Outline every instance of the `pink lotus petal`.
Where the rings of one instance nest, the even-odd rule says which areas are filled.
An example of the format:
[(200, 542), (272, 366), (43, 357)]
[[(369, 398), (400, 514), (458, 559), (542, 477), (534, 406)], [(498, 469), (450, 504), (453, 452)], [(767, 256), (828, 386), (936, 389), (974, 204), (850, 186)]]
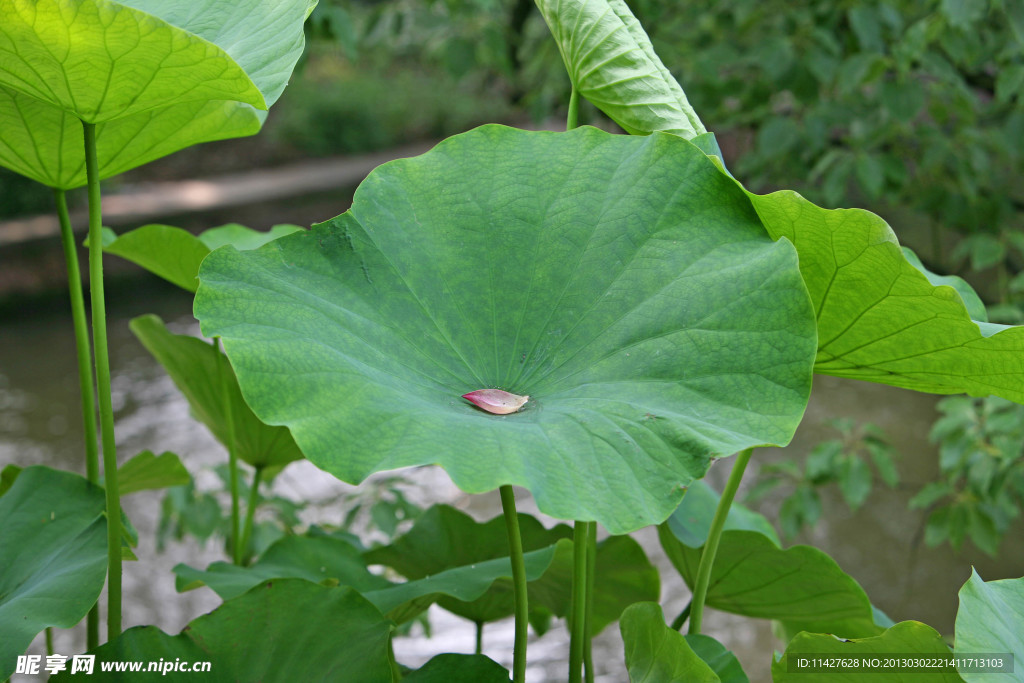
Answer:
[(461, 396), (484, 410), (494, 414), (508, 414), (516, 412), (528, 401), (529, 396), (522, 396), (498, 389), (482, 389), (465, 394)]

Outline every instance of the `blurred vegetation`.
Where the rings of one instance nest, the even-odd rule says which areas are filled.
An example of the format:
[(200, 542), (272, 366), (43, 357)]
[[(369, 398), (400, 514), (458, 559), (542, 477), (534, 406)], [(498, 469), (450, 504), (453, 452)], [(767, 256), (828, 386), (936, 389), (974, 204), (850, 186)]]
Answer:
[(807, 527), (813, 527), (820, 519), (822, 512), (821, 494), (834, 484), (851, 511), (858, 510), (868, 499), (878, 479), (891, 488), (898, 485), (900, 478), (894, 461), (897, 455), (883, 431), (874, 424), (866, 423), (859, 425), (849, 418), (829, 420), (829, 425), (839, 432), (840, 438), (820, 442), (811, 451), (803, 463), (785, 459), (763, 465), (760, 470), (757, 482), (748, 493), (744, 503), (755, 504), (773, 491), (784, 491), (786, 496), (779, 513), (780, 525), (784, 535), (790, 539)]
[[(1024, 0), (834, 0), (796, 5), (780, 0), (725, 0), (712, 4), (649, 0), (627, 0), (708, 128), (716, 132), (732, 171), (753, 191), (793, 188), (823, 206), (863, 206), (889, 218), (903, 241), (913, 246), (932, 271), (961, 274), (979, 289), (994, 322), (1024, 323), (1024, 185), (1021, 181), (1024, 116)], [(570, 93), (560, 56), (532, 0), (321, 0), (306, 26), (308, 51), (293, 81), (259, 137), (185, 150), (130, 177), (196, 176), (317, 156), (365, 152), (421, 139), (440, 138), (488, 121), (544, 121), (564, 110)], [(960, 546), (967, 533), (985, 551), (993, 554), (1021, 503), (1022, 406), (952, 397), (939, 404), (945, 414), (931, 434), (942, 452), (941, 481), (926, 487), (913, 502), (929, 512), (925, 541)], [(782, 522), (790, 534), (815, 521), (819, 488), (836, 483), (851, 508), (862, 504), (874, 472), (890, 486), (896, 479), (879, 433), (840, 422), (841, 439), (820, 444), (802, 465), (783, 465), (766, 476), (764, 487), (792, 486)], [(47, 211), (51, 203), (50, 191), (0, 171), (0, 217)], [(584, 103), (580, 121), (612, 125)]]
[[(897, 229), (926, 227), (931, 239), (914, 245), (936, 271), (992, 270), (999, 284), (987, 292), (989, 303), (1009, 303), (1011, 280), (1024, 264), (1024, 251), (1016, 247), (1024, 213), (1020, 140), (1024, 134), (1024, 110), (1019, 99), (1024, 85), (1024, 2), (1016, 0), (845, 1), (795, 5), (778, 1), (728, 0), (709, 7), (652, 0), (636, 0), (635, 7), (665, 63), (674, 70), (703, 121), (720, 136), (734, 134), (744, 142), (741, 156), (731, 161), (738, 178), (759, 189), (793, 188), (824, 206), (865, 206), (885, 216), (896, 207), (916, 211), (909, 216), (901, 209)], [(993, 314), (1002, 323), (1023, 320), (1020, 308), (997, 307)]]
[(911, 508), (925, 509), (928, 515), (923, 537), (927, 546), (934, 546), (948, 541), (953, 548), (960, 549), (966, 537), (990, 556), (996, 556), (1001, 541), (1024, 503), (1024, 407), (996, 397), (983, 398), (951, 397), (940, 402), (939, 407), (943, 415), (934, 425), (929, 438), (940, 445), (940, 478), (924, 486), (909, 504)]

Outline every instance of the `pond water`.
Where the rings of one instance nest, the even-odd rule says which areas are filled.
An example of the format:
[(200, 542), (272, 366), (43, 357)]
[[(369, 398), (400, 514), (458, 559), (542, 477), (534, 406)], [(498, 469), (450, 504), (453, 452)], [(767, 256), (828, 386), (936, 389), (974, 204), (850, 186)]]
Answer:
[[(937, 473), (935, 449), (925, 438), (935, 416), (935, 397), (869, 384), (818, 376), (807, 417), (789, 449), (801, 455), (822, 439), (835, 437), (823, 420), (840, 415), (873, 422), (886, 429), (901, 455), (899, 463), (903, 484), (893, 491), (878, 486), (862, 510), (851, 514), (834, 489), (825, 504), (824, 521), (793, 542), (810, 542), (826, 551), (861, 584), (875, 603), (897, 621), (915, 618), (951, 635), (957, 606), (957, 591), (969, 576), (972, 563), (985, 580), (1024, 575), (1024, 547), (1011, 541), (1021, 537), (1019, 527), (1007, 535), (999, 560), (990, 559), (969, 544), (958, 554), (946, 546), (930, 549), (917, 542), (923, 520), (920, 511), (906, 511), (906, 500)], [(41, 464), (83, 472), (77, 374), (69, 316), (61, 305), (0, 319), (0, 466)], [(146, 281), (112, 294), (108, 309), (116, 429), (120, 461), (146, 449), (179, 453), (201, 488), (220, 488), (212, 468), (226, 460), (224, 451), (189, 414), (187, 405), (168, 378), (127, 330), (130, 318), (156, 312), (178, 332), (196, 332), (189, 294)], [(225, 557), (218, 543), (172, 542), (163, 554), (156, 551), (155, 536), (163, 493), (143, 492), (126, 497), (125, 508), (140, 534), (139, 561), (124, 564), (124, 627), (153, 623), (168, 633), (176, 633), (190, 620), (216, 607), (220, 601), (208, 588), (177, 594), (171, 567), (182, 561), (201, 567)], [(768, 681), (771, 652), (783, 646), (772, 637), (770, 624), (712, 611), (705, 616), (705, 630), (737, 653), (752, 681)], [(330, 501), (353, 489), (305, 462), (292, 464), (275, 481), (275, 491), (292, 499), (321, 501), (304, 512), (304, 522), (340, 522), (345, 510)], [(429, 613), (434, 635), (428, 639), (418, 631), (394, 643), (399, 660), (414, 667), (442, 651), (472, 652), (474, 633), (472, 624), (435, 608)], [(421, 505), (448, 502), (483, 520), (501, 514), (497, 495), (469, 496), (458, 491), (438, 468), (420, 468), (407, 472), (410, 498)], [(568, 638), (562, 626), (531, 642), (529, 681), (563, 681)], [(662, 572), (662, 603), (670, 620), (689, 599), (688, 591), (662, 554), (651, 528), (636, 535)], [(619, 683), (626, 680), (618, 629), (613, 624), (601, 634), (594, 648), (599, 681)], [(490, 625), (485, 632), (485, 653), (509, 667), (511, 663), (512, 621)], [(78, 628), (55, 633), (55, 651), (65, 655), (84, 650), (84, 630)], [(760, 465), (779, 456), (778, 448), (757, 452), (745, 478), (745, 487), (755, 480)], [(728, 458), (712, 468), (708, 481), (720, 488), (732, 463)], [(521, 511), (536, 512), (525, 491), (518, 491)], [(778, 510), (779, 500), (766, 500), (761, 509), (770, 515)], [(44, 653), (42, 636), (33, 643), (32, 652)]]

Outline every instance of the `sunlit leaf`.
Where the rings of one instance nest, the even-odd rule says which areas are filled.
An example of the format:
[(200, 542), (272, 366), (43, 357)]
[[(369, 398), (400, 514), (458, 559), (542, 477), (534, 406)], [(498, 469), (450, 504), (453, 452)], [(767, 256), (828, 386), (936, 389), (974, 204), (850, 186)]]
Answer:
[(927, 269), (916, 254), (910, 248), (903, 246), (902, 252), (906, 259), (916, 268), (925, 274), (931, 284), (937, 287), (943, 285), (953, 287), (962, 298), (972, 319), (976, 321), (987, 322), (988, 316), (983, 302), (973, 288), (964, 280), (957, 276), (945, 276), (937, 274)]
[[(309, 460), (345, 481), (359, 481), (375, 471), (438, 462), (466, 492), (484, 492), (510, 483), (532, 491), (541, 510), (557, 518), (597, 520), (615, 534), (661, 521), (676, 507), (685, 486), (705, 472), (711, 459), (754, 445), (788, 442), (803, 411), (809, 387), (809, 357), (815, 346), (813, 319), (789, 244), (768, 240), (742, 192), (702, 152), (677, 136), (626, 137), (584, 128), (567, 133), (530, 132), (489, 125), (448, 140), (427, 154), (381, 166), (358, 188), (351, 211), (306, 233), (287, 236), (255, 251), (216, 250), (203, 263), (195, 308), (205, 334), (221, 336), (251, 407), (269, 424), (288, 425)], [(487, 415), (459, 397), (486, 386), (532, 397), (520, 412), (504, 416)]]
[(193, 292), (197, 289), (199, 267), (202, 261), (212, 250), (225, 244), (231, 244), (239, 249), (253, 249), (282, 236), (303, 229), (293, 225), (276, 225), (266, 232), (256, 231), (238, 224), (231, 224), (209, 229), (197, 235), (176, 227), (150, 223), (118, 236), (111, 230), (104, 228), (103, 239), (104, 251), (124, 258), (184, 289)]
[(935, 285), (905, 257), (892, 230), (879, 216), (859, 209), (827, 210), (817, 207), (793, 192), (784, 191), (762, 196), (748, 194), (771, 237), (791, 240), (800, 255), (800, 267), (818, 315), (818, 355), (814, 371), (819, 373), (883, 383), (919, 391), (981, 395), (993, 394), (1013, 400), (1024, 401), (1024, 329), (974, 321), (962, 297), (953, 287)]
[(166, 0), (75, 0), (71, 2), (15, 0), (4, 5), (0, 35), (0, 163), (47, 185), (66, 189), (84, 184), (84, 148), (80, 119), (97, 124), (98, 163), (101, 177), (107, 177), (199, 142), (253, 134), (259, 130), (266, 109), (278, 98), (303, 47), (302, 23), (315, 3), (311, 0), (244, 0), (237, 2)]
[(656, 54), (647, 35), (623, 0), (538, 0), (537, 4), (555, 39), (573, 84), (580, 93), (628, 132), (636, 134), (658, 130), (677, 134), (689, 139), (706, 132), (681, 87)]

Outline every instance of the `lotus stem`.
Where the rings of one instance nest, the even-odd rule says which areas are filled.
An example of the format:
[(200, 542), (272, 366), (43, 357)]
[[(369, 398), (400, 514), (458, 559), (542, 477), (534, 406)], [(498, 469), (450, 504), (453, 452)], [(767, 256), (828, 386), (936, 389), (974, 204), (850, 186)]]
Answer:
[(476, 655), (481, 655), (483, 651), (483, 638), (484, 622), (478, 620), (475, 624), (475, 649), (474, 651)]
[(574, 553), (570, 629), (570, 660), (569, 683), (582, 683), (582, 669), (585, 646), (584, 642), (588, 636), (586, 629), (586, 605), (589, 526), (587, 522), (577, 520), (574, 524)]
[(586, 636), (584, 642), (584, 673), (586, 683), (594, 683), (594, 677), (591, 634), (592, 628), (594, 588), (596, 573), (597, 525), (596, 521), (590, 521), (588, 525), (588, 535), (586, 575), (586, 590), (584, 628)]
[(573, 85), (571, 92), (568, 110), (566, 130), (571, 130), (578, 127), (579, 95), (577, 88)]
[[(99, 456), (96, 414), (95, 385), (92, 372), (89, 334), (78, 255), (64, 190), (54, 188), (53, 192), (61, 233), (61, 239), (66, 265), (78, 367), (85, 445), (87, 479), (91, 484), (99, 485)], [(97, 602), (90, 610), (87, 617), (87, 649), (91, 650), (99, 646), (99, 608)]]
[(240, 544), (242, 560), (246, 558), (252, 532), (255, 510), (259, 502), (259, 493), (258, 489), (262, 479), (263, 470), (263, 466), (257, 466), (254, 473), (247, 505), (245, 523)]
[[(507, 530), (513, 583), (513, 591), (515, 607), (515, 631), (513, 657), (513, 683), (525, 683), (528, 625), (528, 600), (526, 576), (522, 542), (515, 502), (514, 492), (511, 485), (502, 485), (499, 490)], [(482, 643), (482, 629), (478, 634), (478, 648)]]
[(216, 337), (213, 342), (217, 370), (221, 383), (224, 405), (223, 406), (228, 437), (226, 445), (229, 459), (229, 486), (231, 501), (231, 539), (232, 560), (235, 565), (241, 565), (243, 558), (243, 548), (239, 537), (240, 531), (240, 508), (238, 484), (238, 464), (231, 397), (227, 372), (224, 367), (225, 361), (224, 357), (220, 350), (220, 338)]
[(731, 472), (716, 508), (707, 539), (704, 545), (702, 552), (690, 607), (689, 624), (689, 634), (699, 634), (702, 624), (702, 613), (707, 594), (713, 564), (728, 513), (752, 453), (753, 449), (748, 448), (737, 455)]
[(671, 628), (674, 630), (679, 631), (688, 618), (690, 614), (692, 606), (692, 600), (686, 604), (686, 605), (680, 613), (671, 624)]
[(121, 594), (122, 590), (121, 543), (122, 530), (117, 471), (117, 465), (111, 392), (111, 377), (108, 350), (103, 278), (102, 223), (101, 193), (97, 157), (95, 125), (83, 121), (89, 214), (89, 277), (95, 363), (105, 486), (108, 535), (108, 604), (107, 623), (108, 641), (115, 640), (121, 633)]

